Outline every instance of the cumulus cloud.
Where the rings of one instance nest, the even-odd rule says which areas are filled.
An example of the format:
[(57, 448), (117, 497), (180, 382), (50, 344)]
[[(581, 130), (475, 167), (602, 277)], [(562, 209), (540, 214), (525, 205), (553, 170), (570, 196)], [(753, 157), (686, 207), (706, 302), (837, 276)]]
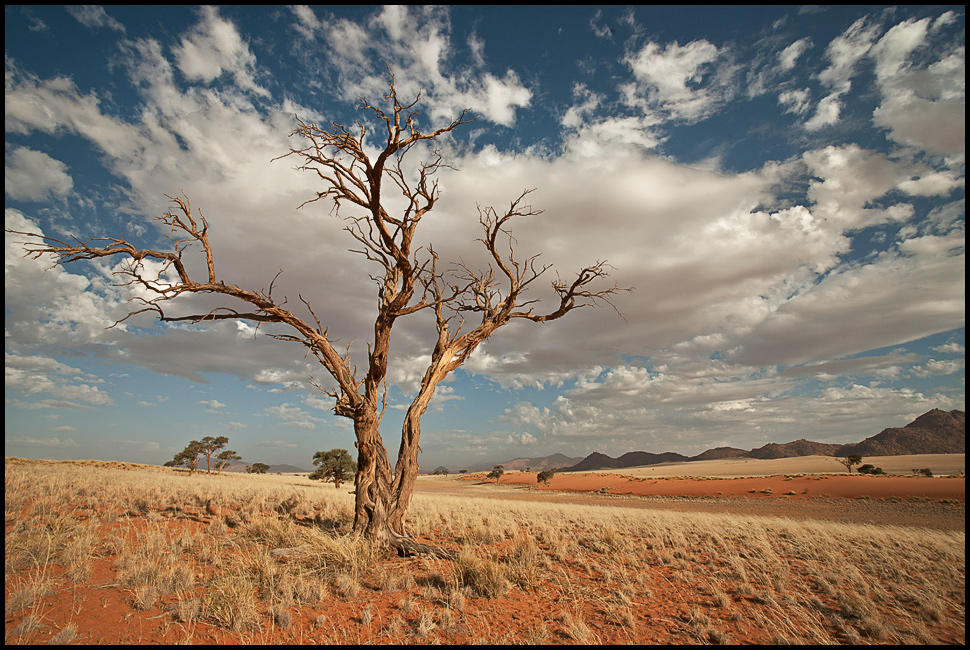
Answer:
[(52, 395), (58, 404), (67, 404), (83, 407), (113, 405), (113, 398), (93, 384), (104, 383), (104, 380), (47, 357), (18, 355), (5, 352), (5, 387), (25, 396)]
[(831, 64), (818, 74), (818, 80), (831, 91), (819, 103), (814, 116), (805, 123), (805, 128), (813, 132), (825, 126), (830, 126), (838, 122), (841, 114), (842, 98), (851, 88), (851, 81), (856, 73), (857, 65), (870, 50), (879, 32), (879, 26), (873, 23), (867, 16), (856, 21), (844, 32), (830, 42), (826, 49), (826, 57)]
[(673, 120), (695, 121), (706, 117), (717, 106), (723, 102), (729, 91), (727, 66), (718, 65), (722, 52), (713, 44), (701, 38), (682, 46), (675, 42), (665, 45), (649, 42), (637, 51), (628, 53), (625, 60), (637, 82), (623, 87), (627, 103), (641, 106), (648, 111), (655, 111)]
[(173, 50), (179, 70), (190, 80), (201, 80), (205, 82), (211, 82), (225, 73), (231, 74), (236, 84), (242, 89), (269, 97), (269, 92), (257, 84), (254, 78), (255, 57), (246, 44), (233, 24), (219, 16), (217, 7), (205, 6), (200, 9), (201, 20), (180, 42)]
[(936, 154), (961, 155), (965, 150), (965, 48), (954, 47), (940, 59), (924, 67), (912, 64), (912, 57), (924, 44), (930, 28), (929, 19), (918, 21), (908, 21), (892, 27), (876, 46), (877, 80), (884, 99), (872, 114), (875, 125), (888, 129), (892, 140)]
[(40, 201), (50, 196), (63, 196), (73, 188), (73, 180), (67, 170), (67, 165), (42, 152), (23, 147), (17, 147), (5, 155), (5, 194), (14, 200), (27, 201)]
[(753, 365), (774, 364), (793, 365), (821, 358), (837, 358), (870, 349), (899, 344), (963, 326), (965, 281), (961, 265), (935, 255), (899, 256), (888, 254), (870, 265), (849, 267), (830, 274), (809, 291), (795, 297), (780, 307), (747, 335), (735, 353), (737, 362)]
[(264, 409), (264, 412), (277, 418), (284, 422), (283, 426), (290, 428), (307, 429), (316, 429), (315, 422), (321, 421), (321, 418), (311, 416), (305, 411), (297, 406), (285, 402), (280, 405)]
[(510, 125), (515, 121), (517, 110), (529, 106), (533, 94), (511, 69), (499, 76), (482, 69), (480, 56), (472, 67), (455, 67), (448, 9), (444, 7), (414, 7), (406, 5), (388, 5), (370, 17), (364, 24), (345, 19), (319, 20), (311, 9), (295, 9), (296, 30), (307, 39), (320, 39), (329, 49), (331, 64), (338, 71), (340, 82), (337, 87), (344, 98), (353, 101), (361, 97), (379, 97), (386, 92), (388, 72), (383, 62), (393, 62), (398, 94), (403, 98), (415, 97), (420, 91), (426, 102), (426, 111), (436, 123), (454, 117), (467, 109), (499, 125)]
[(779, 66), (784, 70), (790, 70), (795, 67), (797, 61), (802, 54), (812, 47), (812, 42), (810, 38), (806, 37), (794, 42), (788, 46), (781, 52), (778, 55)]

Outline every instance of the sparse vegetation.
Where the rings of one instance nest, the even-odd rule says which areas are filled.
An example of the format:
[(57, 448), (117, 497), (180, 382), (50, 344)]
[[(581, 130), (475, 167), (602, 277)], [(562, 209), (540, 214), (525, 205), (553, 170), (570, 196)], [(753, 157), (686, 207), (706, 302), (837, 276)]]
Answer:
[(311, 484), (306, 478), (236, 474), (190, 476), (158, 467), (8, 461), (5, 470), (6, 642), (145, 643), (211, 642), (224, 643), (646, 643), (963, 643), (965, 626), (965, 535), (961, 532), (762, 517), (416, 494), (408, 524), (412, 537), (455, 551), (454, 561), (428, 557), (393, 558), (361, 537), (350, 535), (354, 516), (354, 497), (329, 485)]

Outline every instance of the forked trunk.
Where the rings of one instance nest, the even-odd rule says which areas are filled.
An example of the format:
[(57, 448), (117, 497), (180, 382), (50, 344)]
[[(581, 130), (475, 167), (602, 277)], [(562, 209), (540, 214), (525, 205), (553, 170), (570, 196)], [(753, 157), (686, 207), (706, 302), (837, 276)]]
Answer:
[(406, 514), (411, 501), (419, 468), (417, 460), (420, 435), (420, 418), (430, 400), (430, 395), (422, 400), (420, 394), (409, 410), (402, 433), (402, 441), (393, 479), (386, 450), (379, 435), (376, 418), (358, 418), (355, 425), (358, 442), (358, 470), (356, 478), (356, 495), (354, 532), (362, 535), (379, 547), (393, 547), (403, 554), (427, 554), (446, 559), (454, 559), (455, 554), (450, 551), (414, 541), (406, 532)]

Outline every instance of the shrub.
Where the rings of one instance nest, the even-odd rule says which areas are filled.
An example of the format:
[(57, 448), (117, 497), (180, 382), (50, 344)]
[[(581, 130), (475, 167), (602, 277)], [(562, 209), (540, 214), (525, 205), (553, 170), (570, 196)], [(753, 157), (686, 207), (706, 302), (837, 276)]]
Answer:
[(454, 564), (455, 581), (459, 588), (470, 588), (473, 593), (481, 597), (491, 598), (505, 594), (510, 586), (507, 576), (507, 569), (502, 565), (489, 558), (484, 559), (477, 557), (471, 547), (466, 545), (460, 551)]

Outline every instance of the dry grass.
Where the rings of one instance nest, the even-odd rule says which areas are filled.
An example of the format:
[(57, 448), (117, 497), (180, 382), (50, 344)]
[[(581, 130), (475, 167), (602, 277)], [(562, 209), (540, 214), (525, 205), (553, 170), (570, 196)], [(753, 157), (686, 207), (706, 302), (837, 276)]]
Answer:
[[(119, 464), (8, 462), (5, 468), (6, 642), (189, 642), (204, 638), (226, 643), (401, 643), (619, 643), (963, 643), (965, 610), (964, 534), (905, 527), (859, 525), (753, 517), (415, 495), (409, 526), (413, 536), (459, 551), (457, 561), (389, 558), (348, 534), (352, 518), (352, 496), (299, 478), (244, 475), (188, 476), (168, 470)], [(297, 547), (303, 552), (282, 559), (271, 556), (271, 549)], [(141, 637), (131, 638), (129, 618), (140, 621)], [(120, 608), (113, 623), (92, 616)]]

